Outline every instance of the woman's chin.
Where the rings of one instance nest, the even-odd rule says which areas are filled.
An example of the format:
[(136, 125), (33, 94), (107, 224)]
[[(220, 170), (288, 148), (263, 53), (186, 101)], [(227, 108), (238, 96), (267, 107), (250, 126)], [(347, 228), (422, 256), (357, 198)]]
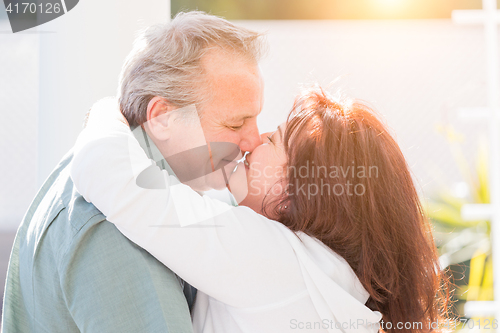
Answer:
[(262, 199), (251, 195), (247, 195), (247, 197), (240, 202), (238, 206), (243, 206), (247, 207), (251, 209), (257, 213), (262, 215), (270, 219), (274, 219), (276, 217), (266, 215), (262, 209)]

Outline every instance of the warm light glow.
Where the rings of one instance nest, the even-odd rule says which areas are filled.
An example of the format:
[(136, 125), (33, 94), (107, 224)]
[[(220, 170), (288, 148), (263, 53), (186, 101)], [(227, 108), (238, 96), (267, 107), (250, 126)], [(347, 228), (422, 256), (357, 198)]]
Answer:
[(407, 11), (410, 4), (408, 0), (372, 0), (372, 4), (376, 12), (383, 16), (387, 15), (394, 16), (399, 16), (402, 12)]
[(404, 2), (404, 0), (375, 0), (381, 4), (389, 6), (397, 6)]

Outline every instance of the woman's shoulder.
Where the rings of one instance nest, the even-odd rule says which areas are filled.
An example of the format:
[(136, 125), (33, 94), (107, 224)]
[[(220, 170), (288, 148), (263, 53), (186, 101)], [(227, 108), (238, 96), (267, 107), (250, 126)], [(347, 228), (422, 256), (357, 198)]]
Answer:
[(284, 226), (289, 231), (284, 231), (287, 235), (297, 256), (303, 267), (311, 273), (317, 275), (321, 275), (330, 279), (332, 283), (336, 283), (343, 289), (363, 303), (368, 299), (369, 295), (363, 286), (352, 268), (345, 259), (318, 239), (303, 232), (293, 232)]

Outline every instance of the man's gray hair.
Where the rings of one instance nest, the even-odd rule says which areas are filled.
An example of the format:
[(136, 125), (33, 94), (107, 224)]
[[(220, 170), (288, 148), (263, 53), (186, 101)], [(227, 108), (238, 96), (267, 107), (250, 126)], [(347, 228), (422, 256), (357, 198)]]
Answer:
[(198, 104), (207, 98), (207, 86), (201, 62), (201, 58), (210, 48), (217, 47), (236, 53), (251, 61), (259, 61), (263, 51), (263, 44), (262, 35), (249, 29), (237, 26), (224, 19), (198, 11), (178, 13), (170, 23), (154, 25), (145, 30), (134, 43), (134, 48), (125, 61), (120, 77), (119, 100), (121, 110), (131, 126), (138, 126), (147, 121), (147, 106), (151, 99), (156, 96), (163, 97), (171, 104), (179, 108), (194, 104)]

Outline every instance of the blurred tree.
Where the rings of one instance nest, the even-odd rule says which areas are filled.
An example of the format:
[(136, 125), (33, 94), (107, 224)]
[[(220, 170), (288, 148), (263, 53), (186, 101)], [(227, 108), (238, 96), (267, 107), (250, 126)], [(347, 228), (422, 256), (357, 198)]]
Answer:
[(200, 10), (232, 20), (245, 19), (265, 20), (270, 19), (276, 20), (287, 19), (293, 20), (302, 19), (417, 19), (450, 18), (452, 9), (481, 9), (482, 0), (171, 0), (173, 15), (180, 11), (193, 10)]

